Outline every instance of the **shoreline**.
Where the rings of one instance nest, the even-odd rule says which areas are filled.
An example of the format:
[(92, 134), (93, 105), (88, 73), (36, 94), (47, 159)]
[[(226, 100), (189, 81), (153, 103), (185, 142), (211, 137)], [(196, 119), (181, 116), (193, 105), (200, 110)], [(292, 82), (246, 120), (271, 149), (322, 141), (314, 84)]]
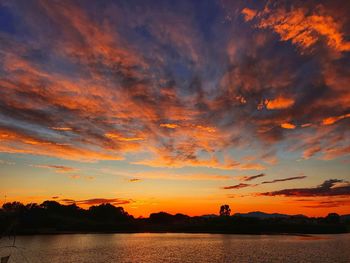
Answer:
[(248, 235), (255, 236), (292, 236), (307, 237), (311, 237), (317, 235), (335, 235), (350, 234), (350, 232), (341, 232), (327, 233), (323, 232), (315, 233), (302, 233), (294, 232), (296, 233), (282, 232), (268, 232), (252, 233), (244, 232), (240, 233), (213, 231), (204, 231), (200, 232), (190, 231), (185, 232), (183, 231), (58, 231), (42, 232), (38, 232), (31, 232), (23, 233), (25, 232), (17, 233), (16, 232), (16, 236), (24, 236), (47, 235), (77, 235), (102, 234), (100, 235), (107, 234), (203, 234), (226, 235), (237, 235), (250, 236)]

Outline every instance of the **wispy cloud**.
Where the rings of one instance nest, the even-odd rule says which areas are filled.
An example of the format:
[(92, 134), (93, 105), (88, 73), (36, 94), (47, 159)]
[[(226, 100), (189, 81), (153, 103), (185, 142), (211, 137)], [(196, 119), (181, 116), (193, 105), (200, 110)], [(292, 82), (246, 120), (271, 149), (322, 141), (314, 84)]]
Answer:
[(171, 180), (190, 181), (226, 181), (231, 179), (234, 177), (227, 175), (214, 174), (204, 173), (177, 173), (172, 171), (166, 172), (162, 171), (142, 172), (118, 172), (108, 169), (102, 169), (100, 172), (114, 175), (127, 177), (129, 182), (136, 182), (147, 179)]
[(60, 165), (47, 165), (41, 164), (39, 165), (33, 165), (34, 167), (43, 168), (51, 169), (58, 173), (68, 173), (75, 172), (79, 171), (79, 169), (72, 167)]
[(0, 165), (14, 165), (17, 163), (10, 161), (8, 161), (0, 159)]
[(138, 182), (142, 180), (138, 178), (132, 178), (127, 181), (134, 183), (132, 182)]
[[(294, 176), (296, 177), (292, 177), (277, 179), (275, 179), (271, 181), (264, 181), (260, 183), (255, 184), (251, 184), (241, 183), (236, 185), (223, 187), (223, 189), (237, 189), (249, 187), (254, 187), (265, 184), (269, 184), (288, 181), (294, 180), (298, 180), (306, 178), (308, 176)], [(265, 176), (265, 174), (259, 174), (259, 175), (247, 177), (243, 177), (243, 181), (249, 181), (254, 179), (257, 178)]]
[(270, 181), (264, 181), (260, 184), (267, 184), (281, 182), (295, 180), (304, 179), (308, 176), (294, 176), (296, 177), (292, 177), (277, 179)]
[(65, 199), (61, 199), (60, 201), (67, 204), (87, 205), (91, 206), (94, 205), (98, 205), (106, 203), (109, 203), (115, 205), (121, 205), (128, 204), (134, 202), (130, 199), (111, 198), (110, 199), (106, 198), (94, 198), (90, 199), (83, 200)]
[(260, 174), (259, 174), (251, 176), (246, 176), (238, 177), (238, 180), (245, 181), (249, 181), (262, 177), (266, 176), (266, 174), (262, 173)]
[(93, 180), (96, 178), (93, 176), (86, 176), (78, 174), (72, 174), (67, 176), (72, 179), (82, 179), (89, 180)]
[(253, 185), (242, 183), (239, 184), (230, 186), (226, 186), (222, 188), (224, 189), (238, 189), (248, 187)]

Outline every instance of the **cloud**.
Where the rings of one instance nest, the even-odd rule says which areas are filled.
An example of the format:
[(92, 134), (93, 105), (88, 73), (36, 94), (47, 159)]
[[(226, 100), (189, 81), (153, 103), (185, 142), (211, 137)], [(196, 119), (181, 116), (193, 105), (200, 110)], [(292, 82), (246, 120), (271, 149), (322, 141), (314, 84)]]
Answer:
[(51, 129), (61, 131), (70, 131), (73, 129), (69, 127), (51, 127)]
[(290, 197), (297, 196), (295, 197), (326, 196), (350, 196), (350, 184), (348, 181), (336, 179), (330, 179), (325, 181), (320, 185), (315, 187), (307, 188), (284, 189), (282, 190), (270, 192), (260, 193), (260, 195), (267, 196), (285, 196)]
[(42, 168), (46, 168), (55, 170), (56, 173), (69, 173), (78, 171), (79, 169), (67, 166), (59, 165), (32, 165), (35, 167)]
[(260, 184), (267, 184), (279, 182), (289, 181), (294, 180), (304, 179), (308, 176), (294, 176), (296, 177), (291, 177), (279, 179), (277, 179), (270, 181), (265, 181)]
[(251, 186), (250, 184), (241, 183), (239, 184), (230, 186), (226, 186), (222, 188), (224, 189), (239, 189)]
[(303, 154), (303, 158), (306, 159), (307, 159), (313, 156), (317, 153), (321, 151), (322, 151), (322, 149), (320, 145), (313, 145), (308, 148), (304, 150)]
[[(348, 86), (350, 73), (348, 45), (348, 6), (341, 7), (323, 0), (315, 7), (304, 1), (293, 2), (293, 9), (288, 2), (271, 3), (266, 6), (252, 2), (251, 6), (239, 1), (210, 2), (208, 10), (216, 11), (209, 27), (205, 24), (208, 20), (200, 2), (176, 3), (169, 8), (168, 4), (142, 3), (136, 9), (133, 4), (107, 3), (51, 3), (30, 2), (25, 8), (14, 1), (6, 4), (10, 13), (16, 17), (15, 30), (11, 33), (0, 30), (0, 52), (2, 59), (0, 66), (0, 152), (12, 154), (29, 154), (81, 161), (119, 160), (132, 164), (156, 167), (207, 167), (224, 170), (252, 170), (261, 171), (275, 165), (285, 148), (307, 159), (316, 156), (321, 159), (339, 158), (348, 154), (349, 133), (347, 128), (350, 98)], [(244, 160), (235, 152), (254, 150), (254, 159)], [(268, 152), (269, 158), (259, 158)]]
[(257, 12), (258, 11), (247, 8), (244, 8), (242, 11), (242, 13), (245, 17), (245, 21), (249, 21), (253, 19), (255, 16)]
[(336, 158), (341, 156), (345, 156), (350, 154), (350, 144), (349, 146), (339, 147), (330, 147), (324, 150), (322, 158), (326, 160), (328, 160)]
[(93, 180), (96, 178), (93, 176), (84, 176), (77, 174), (72, 174), (67, 176), (72, 179), (84, 179), (89, 180)]
[[(260, 183), (256, 184), (249, 184), (241, 183), (236, 185), (223, 187), (222, 189), (237, 189), (249, 187), (254, 187), (265, 184), (269, 184), (288, 181), (294, 180), (298, 180), (306, 178), (308, 176), (294, 176), (296, 177), (292, 177), (277, 179), (275, 179), (271, 181), (264, 181)], [(240, 180), (246, 181), (250, 181), (257, 178), (265, 176), (265, 174), (259, 174), (255, 176), (249, 176), (241, 177)]]
[(328, 14), (326, 9), (320, 4), (316, 6), (309, 6), (295, 7), (289, 10), (284, 6), (276, 4), (269, 4), (262, 11), (258, 12), (256, 10), (248, 9), (243, 9), (241, 14), (244, 14), (246, 22), (256, 18), (257, 27), (262, 29), (269, 28), (275, 31), (280, 37), (282, 41), (290, 41), (294, 44), (303, 49), (306, 49), (311, 47), (324, 38), (325, 43), (331, 48), (337, 51), (345, 52), (350, 50), (350, 43), (344, 38), (344, 34), (342, 31), (342, 25), (339, 20)]
[(0, 159), (0, 165), (14, 165), (17, 163), (13, 162), (12, 162)]
[(138, 182), (142, 180), (138, 178), (132, 178), (128, 180), (130, 181), (128, 182)]
[(295, 204), (295, 202), (299, 203), (303, 206), (301, 207), (318, 209), (321, 208), (333, 208), (338, 207), (347, 206), (350, 204), (350, 200), (348, 200), (347, 196), (324, 196), (322, 197), (310, 197), (294, 199), (290, 201), (291, 203)]
[(174, 152), (177, 154), (181, 153), (181, 155), (170, 156), (166, 155), (162, 156), (161, 154), (157, 159), (152, 159), (137, 161), (132, 161), (133, 164), (150, 166), (153, 167), (171, 167), (175, 168), (190, 167), (208, 167), (217, 169), (222, 170), (238, 170), (242, 171), (247, 170), (265, 170), (267, 167), (259, 163), (241, 163), (233, 161), (223, 162), (218, 161), (215, 157), (208, 159), (198, 159), (195, 155), (190, 152), (183, 152), (183, 154), (180, 152)]
[(118, 134), (108, 133), (104, 135), (106, 136), (106, 137), (120, 141), (137, 141), (144, 140), (144, 138), (140, 137), (124, 137)]
[(160, 126), (161, 127), (167, 128), (170, 129), (174, 129), (178, 127), (178, 125), (176, 124), (165, 123), (161, 123)]
[(338, 121), (346, 118), (350, 118), (350, 113), (348, 114), (347, 114), (339, 116), (334, 117), (330, 117), (323, 119), (322, 123), (324, 124), (322, 125), (331, 125)]
[(337, 207), (346, 206), (350, 205), (350, 201), (346, 200), (328, 200), (330, 201), (326, 201), (312, 202), (311, 204), (307, 204), (303, 205), (303, 207), (310, 208), (316, 208), (314, 209), (323, 208), (332, 208)]
[(116, 172), (112, 170), (107, 169), (103, 169), (101, 172), (109, 174), (127, 177), (129, 182), (135, 182), (146, 179), (172, 180), (191, 181), (224, 181), (232, 179), (232, 176), (218, 174), (194, 173), (186, 173), (166, 172), (161, 171), (143, 172)]
[(277, 97), (277, 98), (270, 100), (266, 100), (265, 103), (266, 104), (266, 108), (270, 110), (279, 109), (285, 109), (290, 107), (295, 103), (294, 99), (286, 97)]
[(259, 173), (261, 174), (251, 176), (247, 176), (239, 177), (238, 179), (242, 181), (250, 181), (255, 179), (258, 178), (266, 176), (267, 175), (263, 173)]
[(291, 123), (282, 123), (281, 126), (282, 128), (287, 129), (295, 129), (296, 127), (297, 126)]
[(89, 205), (88, 206), (104, 204), (105, 203), (109, 203), (115, 205), (122, 205), (132, 203), (132, 200), (128, 199), (113, 198), (109, 199), (103, 198), (94, 198), (90, 199), (82, 200), (64, 199), (61, 199), (60, 201), (67, 204), (87, 205)]
[(112, 154), (109, 150), (109, 154), (107, 151), (103, 152), (88, 149), (83, 146), (73, 145), (69, 143), (58, 142), (44, 138), (40, 138), (40, 135), (36, 134), (26, 134), (25, 131), (6, 128), (2, 128), (0, 125), (1, 139), (0, 150), (1, 152), (10, 153), (29, 154), (51, 156), (60, 158), (65, 159), (69, 159), (85, 161), (104, 160), (119, 160), (123, 158)]

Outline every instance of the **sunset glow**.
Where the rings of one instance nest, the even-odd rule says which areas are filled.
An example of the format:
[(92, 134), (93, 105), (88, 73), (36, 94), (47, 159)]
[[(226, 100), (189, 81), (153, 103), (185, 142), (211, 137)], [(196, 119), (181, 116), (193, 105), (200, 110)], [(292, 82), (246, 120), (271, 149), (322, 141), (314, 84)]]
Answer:
[(136, 217), (160, 211), (193, 215), (217, 214), (221, 204), (229, 204), (233, 213), (257, 211), (324, 216), (331, 212), (350, 214), (350, 4), (346, 1), (286, 1), (14, 1), (0, 1), (0, 205), (6, 201), (19, 201), (26, 203), (54, 200), (64, 204), (75, 203), (83, 208), (108, 202), (121, 207)]

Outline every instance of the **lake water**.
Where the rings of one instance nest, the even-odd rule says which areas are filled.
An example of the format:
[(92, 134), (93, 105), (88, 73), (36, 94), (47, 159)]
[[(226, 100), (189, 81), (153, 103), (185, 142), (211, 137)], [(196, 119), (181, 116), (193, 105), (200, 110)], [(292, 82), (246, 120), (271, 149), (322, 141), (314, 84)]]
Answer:
[[(25, 236), (17, 237), (16, 244), (19, 248), (0, 248), (0, 257), (12, 249), (12, 253), (9, 263), (21, 263), (25, 262), (38, 263), (89, 263), (144, 262), (148, 263), (163, 262), (271, 262), (329, 262), (333, 263), (340, 262), (350, 262), (350, 234), (334, 235), (292, 236), (243, 235), (209, 234), (146, 234), (89, 234)], [(0, 247), (9, 243), (9, 240), (1, 239)]]

